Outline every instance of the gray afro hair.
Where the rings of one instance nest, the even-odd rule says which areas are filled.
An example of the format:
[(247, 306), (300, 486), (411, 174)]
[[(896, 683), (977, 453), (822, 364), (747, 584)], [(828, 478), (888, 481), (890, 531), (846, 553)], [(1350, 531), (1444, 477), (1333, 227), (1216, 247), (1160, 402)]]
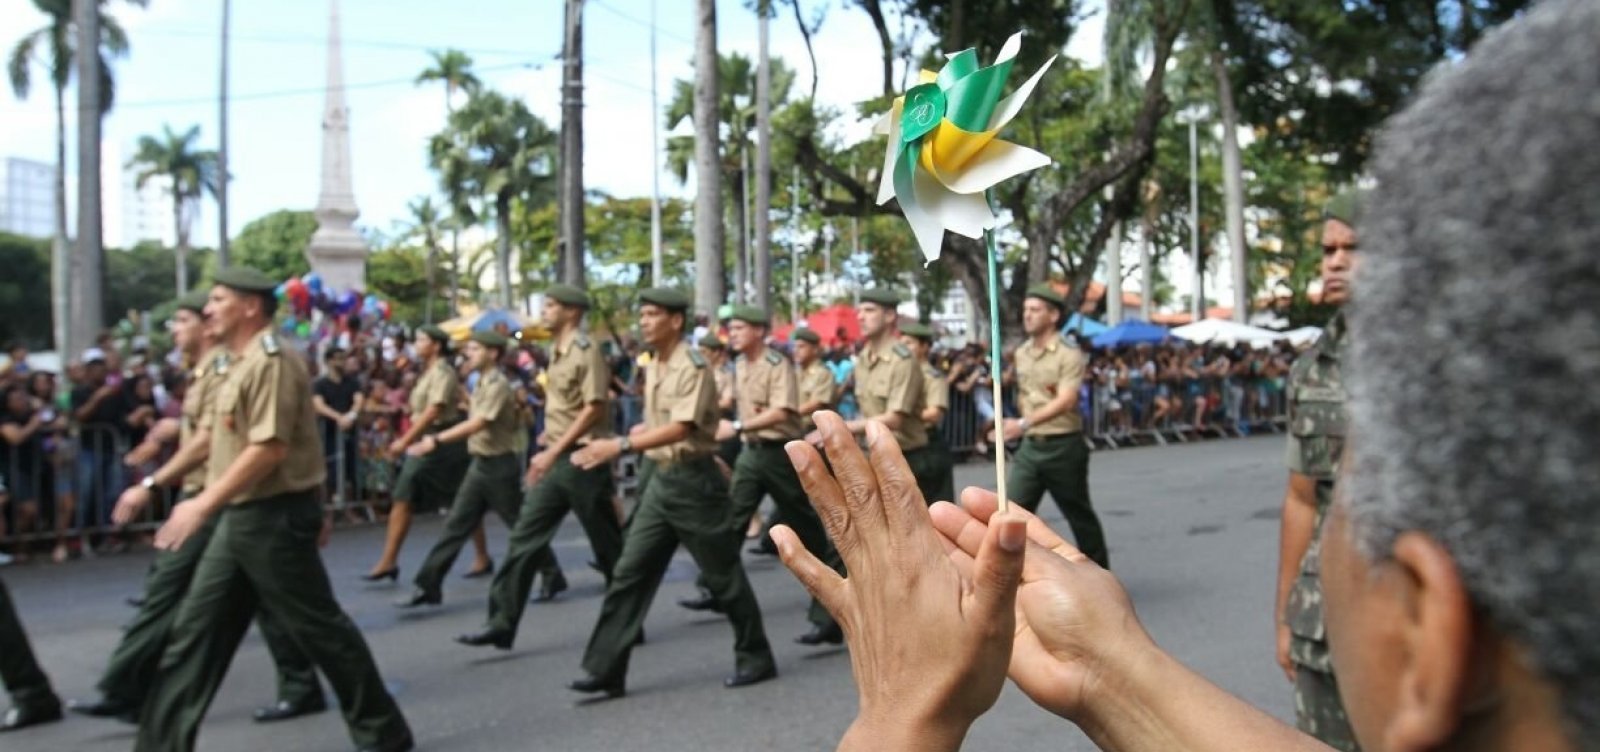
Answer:
[(1346, 372), (1351, 394), (1352, 460), (1348, 494), (1361, 552), (1381, 561), (1402, 531), (1423, 531), (1450, 550), (1477, 609), (1492, 626), (1523, 649), (1532, 667), (1560, 692), (1570, 737), (1584, 750), (1600, 750), (1600, 249), (1600, 2), (1594, 0), (1551, 0), (1487, 36), (1462, 62), (1441, 66), (1410, 108), (1394, 118), (1380, 137), (1373, 170), (1378, 187), (1361, 232), (1367, 248), (1351, 305), (1352, 361)]

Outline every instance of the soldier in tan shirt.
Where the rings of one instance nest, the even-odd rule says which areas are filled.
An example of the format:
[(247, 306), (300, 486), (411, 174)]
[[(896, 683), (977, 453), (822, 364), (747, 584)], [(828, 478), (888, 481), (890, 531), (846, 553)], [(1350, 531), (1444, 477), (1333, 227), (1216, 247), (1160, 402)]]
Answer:
[[(411, 418), (410, 428), (386, 447), (390, 459), (404, 459), (393, 493), (385, 546), (379, 560), (363, 578), (368, 581), (397, 580), (399, 575), (398, 556), (415, 514), (428, 512), (450, 503), (464, 479), (470, 460), (465, 445), (459, 442), (446, 444), (423, 456), (405, 457), (406, 451), (424, 437), (453, 427), (462, 420), (459, 401), (462, 388), (455, 370), (450, 363), (450, 337), (435, 325), (418, 328), (413, 344), (421, 363), (421, 375), (411, 389), (408, 406)], [(492, 567), (480, 524), (473, 536), (478, 561), (486, 569)]]
[[(552, 330), (551, 358), (546, 377), (546, 418), (543, 447), (529, 462), (527, 489), (517, 521), (510, 533), (505, 563), (493, 580), (485, 629), (458, 637), (462, 644), (510, 649), (540, 566), (548, 556), (549, 546), (568, 511), (574, 512), (585, 531), (602, 572), (608, 580), (622, 549), (621, 525), (611, 504), (615, 487), (610, 463), (580, 469), (572, 460), (573, 454), (591, 442), (613, 436), (609, 394), (610, 372), (598, 345), (579, 329), (591, 303), (587, 292), (569, 285), (555, 285), (546, 290), (542, 322)], [(539, 598), (547, 601), (567, 586), (564, 578), (547, 580)]]
[[(499, 365), (510, 342), (505, 336), (492, 331), (475, 332), (466, 347), (466, 356), (480, 375), (471, 397), (466, 420), (444, 431), (426, 436), (407, 450), (409, 456), (420, 457), (436, 451), (440, 446), (465, 441), (471, 461), (455, 497), (443, 531), (414, 578), (414, 593), (394, 605), (405, 608), (442, 603), (442, 581), (469, 537), (492, 509), (509, 528), (515, 525), (519, 509), (521, 462), (516, 450), (517, 434), (521, 429), (511, 385)], [(555, 566), (547, 548), (540, 563), (545, 567)]]
[(1088, 482), (1089, 449), (1081, 434), (1083, 419), (1078, 409), (1079, 393), (1087, 361), (1086, 355), (1059, 333), (1065, 303), (1061, 296), (1045, 284), (1029, 288), (1024, 304), (1023, 321), (1028, 340), (1015, 350), (1019, 418), (1006, 418), (1002, 425), (1005, 441), (1023, 440), (1010, 465), (1007, 482), (1009, 495), (1027, 510), (1034, 512), (1048, 489), (1072, 529), (1080, 551), (1103, 567), (1108, 566), (1108, 554), (1101, 523), (1091, 504)]
[(936, 334), (930, 326), (911, 321), (901, 327), (901, 343), (912, 352), (922, 379), (922, 404), (917, 416), (928, 432), (928, 444), (919, 461), (911, 466), (927, 503), (931, 504), (936, 501), (956, 501), (953, 474), (953, 460), (947, 443), (942, 434), (942, 426), (949, 403), (949, 388), (947, 376), (929, 361)]
[(833, 410), (837, 402), (837, 390), (833, 374), (822, 360), (821, 337), (813, 330), (808, 328), (794, 329), (794, 349), (799, 382), (800, 404), (798, 409), (804, 430), (808, 433), (816, 428), (811, 415), (820, 410)]
[(683, 340), (689, 297), (680, 291), (654, 287), (640, 293), (639, 322), (642, 336), (656, 352), (647, 377), (644, 423), (624, 438), (593, 440), (571, 458), (581, 468), (604, 467), (622, 453), (642, 450), (646, 461), (641, 471), (639, 500), (625, 532), (623, 548), (583, 660), (586, 675), (568, 685), (573, 691), (623, 696), (629, 656), (640, 635), (648, 608), (679, 544), (689, 551), (735, 630), (736, 672), (723, 683), (732, 688), (772, 679), (778, 674), (763, 627), (759, 606), (740, 559), (738, 531), (731, 528), (728, 485), (713, 459), (718, 418), (714, 380), (705, 357)]
[(157, 672), (156, 684), (142, 711), (136, 751), (192, 750), (203, 717), (256, 610), (278, 622), (328, 679), (338, 696), (352, 739), (363, 749), (410, 750), (413, 735), (384, 684), (363, 637), (335, 599), (318, 548), (328, 528), (317, 494), (325, 473), (306, 363), (293, 352), (286, 352), (271, 331), (276, 282), (257, 271), (238, 267), (219, 270), (205, 311), (220, 340), (235, 358), (220, 389), (210, 425), (211, 440), (207, 485), (198, 495), (177, 505), (155, 538), (159, 549), (182, 550), (214, 515), (220, 519), (196, 570)]

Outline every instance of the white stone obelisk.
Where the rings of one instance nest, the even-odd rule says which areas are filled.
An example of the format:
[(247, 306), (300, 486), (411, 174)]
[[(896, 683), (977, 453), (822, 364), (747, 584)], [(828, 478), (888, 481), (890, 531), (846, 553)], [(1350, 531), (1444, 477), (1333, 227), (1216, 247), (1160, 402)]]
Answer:
[(338, 0), (330, 0), (330, 13), (327, 60), (327, 84), (322, 135), (321, 189), (315, 214), (319, 226), (305, 251), (312, 269), (321, 275), (325, 285), (333, 290), (365, 289), (365, 261), (368, 251), (364, 240), (353, 225), (359, 213), (353, 196), (349, 136), (349, 112), (345, 102)]

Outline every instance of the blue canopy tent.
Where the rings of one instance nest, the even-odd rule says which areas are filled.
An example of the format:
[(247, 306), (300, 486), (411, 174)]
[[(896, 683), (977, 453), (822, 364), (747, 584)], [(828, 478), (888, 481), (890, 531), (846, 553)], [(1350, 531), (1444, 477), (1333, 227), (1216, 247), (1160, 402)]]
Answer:
[(1062, 332), (1075, 331), (1085, 336), (1092, 337), (1108, 330), (1108, 326), (1096, 320), (1085, 317), (1080, 313), (1074, 313), (1062, 328)]
[(1099, 348), (1106, 348), (1140, 344), (1153, 344), (1162, 342), (1170, 338), (1170, 332), (1166, 328), (1136, 319), (1129, 319), (1091, 338), (1093, 346)]

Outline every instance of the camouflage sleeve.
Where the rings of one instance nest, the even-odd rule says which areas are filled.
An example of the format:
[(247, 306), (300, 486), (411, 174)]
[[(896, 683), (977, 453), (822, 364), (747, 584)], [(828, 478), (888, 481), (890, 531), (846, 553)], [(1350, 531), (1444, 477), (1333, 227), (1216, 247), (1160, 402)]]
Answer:
[(1285, 460), (1287, 468), (1293, 472), (1304, 474), (1305, 470), (1301, 441), (1298, 437), (1291, 434), (1287, 438), (1287, 448)]

